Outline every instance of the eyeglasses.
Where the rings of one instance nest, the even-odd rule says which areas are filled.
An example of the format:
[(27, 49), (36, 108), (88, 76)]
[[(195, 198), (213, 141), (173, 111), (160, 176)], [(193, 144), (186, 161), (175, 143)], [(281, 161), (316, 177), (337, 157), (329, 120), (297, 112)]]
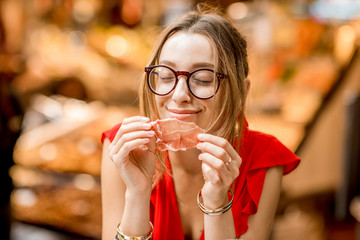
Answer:
[(163, 96), (168, 94), (176, 88), (179, 79), (177, 78), (181, 75), (186, 76), (187, 85), (192, 95), (200, 99), (208, 99), (214, 96), (218, 90), (220, 85), (220, 80), (225, 78), (225, 74), (219, 73), (214, 71), (210, 69), (198, 69), (192, 72), (180, 71), (176, 71), (169, 67), (164, 65), (157, 65), (153, 66), (145, 67), (145, 71), (147, 74), (147, 82), (149, 87), (152, 92), (158, 95)]

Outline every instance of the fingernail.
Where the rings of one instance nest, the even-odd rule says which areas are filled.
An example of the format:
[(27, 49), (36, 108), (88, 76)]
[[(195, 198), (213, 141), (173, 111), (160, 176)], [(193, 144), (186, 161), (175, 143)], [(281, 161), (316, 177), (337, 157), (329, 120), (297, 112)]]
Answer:
[(151, 128), (151, 124), (149, 123), (143, 123), (143, 127), (146, 129), (150, 129)]
[(199, 140), (203, 140), (204, 138), (204, 134), (198, 134), (197, 136)]

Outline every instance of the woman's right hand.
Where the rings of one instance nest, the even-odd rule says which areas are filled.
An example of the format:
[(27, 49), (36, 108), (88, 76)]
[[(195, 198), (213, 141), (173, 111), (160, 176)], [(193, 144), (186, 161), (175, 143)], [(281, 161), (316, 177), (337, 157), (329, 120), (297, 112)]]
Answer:
[(156, 147), (155, 140), (155, 133), (151, 128), (150, 118), (139, 116), (125, 118), (109, 148), (109, 156), (115, 164), (128, 190), (138, 192), (140, 191), (151, 190), (152, 181), (156, 165), (155, 156), (154, 152)]

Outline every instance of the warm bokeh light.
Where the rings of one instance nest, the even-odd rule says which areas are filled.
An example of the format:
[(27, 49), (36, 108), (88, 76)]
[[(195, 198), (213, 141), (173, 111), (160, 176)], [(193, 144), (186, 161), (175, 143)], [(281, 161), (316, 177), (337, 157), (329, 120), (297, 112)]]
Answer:
[(126, 54), (129, 48), (129, 45), (126, 39), (121, 36), (111, 36), (106, 43), (106, 50), (108, 54), (116, 58), (122, 57), (122, 56)]
[(355, 30), (352, 26), (348, 25), (344, 25), (340, 27), (339, 27), (336, 33), (335, 39), (334, 54), (336, 58), (340, 64), (346, 64), (354, 50), (354, 45), (356, 38), (356, 34)]
[(78, 143), (78, 149), (79, 153), (80, 153), (85, 156), (93, 154), (98, 150), (98, 145), (96, 141), (92, 138), (88, 137), (83, 137)]
[(241, 19), (247, 16), (248, 12), (248, 8), (246, 4), (241, 2), (237, 2), (230, 5), (227, 10), (227, 15), (232, 18), (232, 19), (237, 20)]
[(51, 161), (55, 159), (57, 155), (57, 149), (55, 145), (51, 143), (46, 143), (48, 144), (44, 144), (39, 150), (39, 155), (42, 160), (47, 161)]
[(74, 185), (79, 189), (86, 191), (90, 190), (96, 186), (95, 180), (94, 179), (91, 175), (87, 174), (78, 174), (74, 179)]
[(143, 8), (142, 0), (123, 0), (123, 6), (121, 11), (121, 15), (123, 20), (127, 25), (131, 26), (135, 25), (141, 21), (142, 14)]
[(85, 48), (85, 46), (87, 42), (87, 38), (85, 34), (81, 31), (71, 31), (68, 35), (68, 39), (67, 37), (68, 42), (68, 46), (73, 49), (78, 49)]
[(37, 197), (35, 193), (30, 189), (25, 188), (23, 189), (18, 189), (13, 192), (12, 197), (13, 201), (17, 204), (21, 205), (22, 206), (29, 207), (34, 206), (37, 202)]
[(94, 17), (95, 13), (95, 0), (89, 1), (91, 0), (76, 0), (74, 4), (73, 13), (74, 18), (79, 22), (81, 23), (85, 23), (88, 22)]

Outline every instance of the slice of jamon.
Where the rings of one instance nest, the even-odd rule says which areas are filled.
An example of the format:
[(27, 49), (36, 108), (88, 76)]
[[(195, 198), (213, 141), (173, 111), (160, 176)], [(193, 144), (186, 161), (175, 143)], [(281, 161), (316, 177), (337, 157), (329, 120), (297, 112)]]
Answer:
[(167, 150), (174, 150), (179, 149), (180, 144), (181, 134), (179, 130), (179, 125), (176, 119), (167, 119), (163, 120), (158, 120), (154, 122), (152, 122), (153, 127), (157, 139), (156, 144), (157, 142), (157, 148), (162, 151)]
[(197, 135), (200, 133), (204, 133), (205, 131), (192, 122), (186, 122), (175, 119), (170, 118), (168, 119), (159, 120), (152, 122), (153, 128), (156, 134), (157, 139), (156, 144), (157, 142), (157, 148), (161, 151), (169, 150), (172, 151), (185, 150), (189, 148), (195, 148), (198, 142)]

